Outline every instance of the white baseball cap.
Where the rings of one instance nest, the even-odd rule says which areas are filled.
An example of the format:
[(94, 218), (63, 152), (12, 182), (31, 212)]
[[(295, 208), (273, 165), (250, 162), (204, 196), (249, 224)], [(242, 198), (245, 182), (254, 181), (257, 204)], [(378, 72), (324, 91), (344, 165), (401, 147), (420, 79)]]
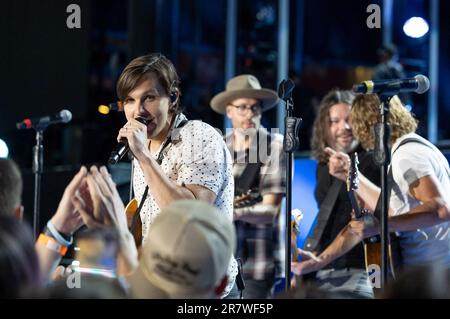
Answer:
[(234, 226), (230, 220), (214, 206), (198, 200), (181, 200), (174, 203), (161, 210), (160, 214), (151, 225), (146, 242), (143, 246), (139, 267), (129, 279), (131, 291), (135, 298), (213, 298), (217, 297), (215, 290), (225, 276), (236, 245), (236, 236)]

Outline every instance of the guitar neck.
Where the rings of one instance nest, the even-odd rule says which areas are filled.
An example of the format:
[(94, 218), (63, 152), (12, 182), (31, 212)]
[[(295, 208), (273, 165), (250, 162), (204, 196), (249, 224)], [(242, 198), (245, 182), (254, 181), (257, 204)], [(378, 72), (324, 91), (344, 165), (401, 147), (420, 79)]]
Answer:
[(252, 206), (262, 201), (263, 199), (259, 192), (251, 192), (239, 195), (235, 195), (234, 202), (234, 209), (241, 208)]
[(351, 157), (351, 163), (349, 172), (349, 176), (347, 182), (347, 189), (352, 208), (353, 209), (355, 213), (355, 217), (358, 218), (362, 217), (363, 214), (359, 206), (358, 201), (356, 197), (355, 191), (357, 188), (358, 182), (357, 184), (358, 176), (358, 166), (359, 162), (357, 153), (355, 151)]
[(357, 218), (360, 218), (362, 215), (361, 209), (360, 208), (355, 194), (352, 190), (348, 192), (348, 193), (352, 208), (354, 210), (356, 219)]

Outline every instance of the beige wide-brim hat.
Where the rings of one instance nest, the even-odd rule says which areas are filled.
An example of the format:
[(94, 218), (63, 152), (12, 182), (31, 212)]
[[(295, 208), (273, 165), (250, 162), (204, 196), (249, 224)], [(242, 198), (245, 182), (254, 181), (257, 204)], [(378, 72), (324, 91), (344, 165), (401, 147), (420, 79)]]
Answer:
[(210, 103), (213, 110), (221, 114), (226, 114), (226, 108), (233, 100), (241, 98), (251, 98), (258, 99), (261, 103), (263, 112), (268, 110), (278, 104), (278, 97), (276, 92), (269, 89), (261, 88), (260, 83), (256, 77), (252, 75), (239, 75), (229, 80), (226, 86), (226, 90), (214, 96)]

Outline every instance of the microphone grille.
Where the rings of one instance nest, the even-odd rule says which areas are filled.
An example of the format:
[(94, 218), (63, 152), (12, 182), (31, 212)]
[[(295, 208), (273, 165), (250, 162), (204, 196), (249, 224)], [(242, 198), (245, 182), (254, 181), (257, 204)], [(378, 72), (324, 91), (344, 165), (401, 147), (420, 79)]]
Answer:
[(417, 88), (415, 91), (416, 93), (421, 94), (422, 94), (429, 90), (430, 86), (430, 82), (428, 78), (426, 76), (422, 75), (417, 75), (414, 77), (417, 81), (417, 85), (418, 84)]
[(143, 117), (136, 117), (135, 119), (139, 122), (145, 125), (148, 125), (149, 121), (149, 120)]
[(61, 111), (60, 112), (59, 114), (61, 118), (63, 123), (66, 123), (70, 122), (72, 118), (72, 114), (69, 110), (65, 109)]

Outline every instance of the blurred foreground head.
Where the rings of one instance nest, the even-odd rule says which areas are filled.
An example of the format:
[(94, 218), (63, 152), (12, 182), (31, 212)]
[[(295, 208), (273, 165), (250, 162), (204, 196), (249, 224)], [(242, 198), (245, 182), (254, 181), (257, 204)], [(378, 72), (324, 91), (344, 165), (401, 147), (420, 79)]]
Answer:
[(227, 271), (236, 243), (234, 226), (231, 221), (213, 206), (202, 201), (190, 200), (184, 200), (175, 202), (163, 209), (150, 228), (146, 243), (142, 248), (140, 265), (137, 270), (129, 279), (133, 296), (139, 298), (216, 298), (220, 296), (227, 283)]

